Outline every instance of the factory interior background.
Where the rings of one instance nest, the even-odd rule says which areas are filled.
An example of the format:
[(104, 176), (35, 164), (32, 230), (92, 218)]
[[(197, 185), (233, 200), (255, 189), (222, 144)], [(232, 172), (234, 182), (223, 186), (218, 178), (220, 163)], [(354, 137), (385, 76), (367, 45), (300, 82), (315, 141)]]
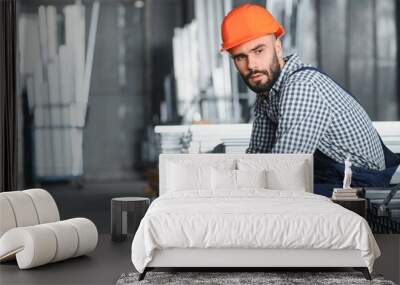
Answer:
[(157, 189), (157, 157), (161, 150), (160, 136), (153, 131), (156, 126), (169, 125), (215, 124), (240, 124), (252, 122), (252, 108), (256, 96), (248, 89), (237, 72), (228, 54), (220, 52), (220, 24), (224, 15), (233, 7), (246, 2), (253, 2), (267, 7), (285, 27), (286, 33), (282, 40), (285, 54), (298, 53), (304, 62), (315, 65), (330, 75), (357, 98), (373, 121), (399, 121), (400, 115), (398, 40), (399, 30), (399, 4), (394, 0), (344, 0), (324, 1), (320, 0), (252, 1), (226, 0), (127, 0), (77, 1), (21, 0), (17, 3), (18, 27), (18, 71), (17, 84), (18, 136), (18, 189), (41, 187), (50, 191), (57, 201), (63, 218), (81, 215), (93, 219), (100, 231), (109, 232), (109, 199), (120, 195), (155, 196)]

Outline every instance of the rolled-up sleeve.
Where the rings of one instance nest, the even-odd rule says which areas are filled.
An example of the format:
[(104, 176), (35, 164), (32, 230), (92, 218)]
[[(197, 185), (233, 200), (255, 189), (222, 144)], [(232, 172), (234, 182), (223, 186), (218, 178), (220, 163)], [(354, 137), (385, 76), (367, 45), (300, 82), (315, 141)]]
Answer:
[(331, 121), (331, 111), (322, 97), (311, 83), (303, 82), (292, 82), (284, 87), (281, 94), (281, 100), (279, 110), (279, 122), (276, 131), (276, 139), (270, 153), (314, 153), (317, 147), (319, 141), (328, 128)]

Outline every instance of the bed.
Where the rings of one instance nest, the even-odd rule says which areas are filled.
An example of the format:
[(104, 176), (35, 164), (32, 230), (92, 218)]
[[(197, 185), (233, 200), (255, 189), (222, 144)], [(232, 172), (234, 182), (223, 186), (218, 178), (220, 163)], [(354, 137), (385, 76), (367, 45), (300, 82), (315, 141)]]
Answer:
[(351, 267), (362, 271), (365, 277), (369, 280), (375, 259), (379, 257), (380, 251), (366, 221), (360, 216), (332, 202), (328, 198), (313, 194), (313, 157), (309, 154), (161, 154), (159, 159), (160, 197), (154, 200), (141, 222), (132, 244), (132, 261), (136, 269), (141, 273), (138, 279), (143, 279), (147, 271), (160, 267), (234, 267), (239, 268), (272, 267)]

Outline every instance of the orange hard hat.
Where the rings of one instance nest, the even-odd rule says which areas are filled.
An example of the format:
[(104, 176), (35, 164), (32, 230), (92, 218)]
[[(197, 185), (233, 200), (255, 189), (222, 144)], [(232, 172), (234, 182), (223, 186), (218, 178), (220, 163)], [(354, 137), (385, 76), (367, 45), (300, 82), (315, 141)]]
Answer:
[(243, 4), (231, 10), (224, 18), (221, 26), (222, 46), (221, 51), (230, 49), (241, 44), (264, 35), (273, 34), (278, 38), (283, 35), (285, 31), (278, 21), (274, 18), (270, 12), (260, 5), (252, 4)]

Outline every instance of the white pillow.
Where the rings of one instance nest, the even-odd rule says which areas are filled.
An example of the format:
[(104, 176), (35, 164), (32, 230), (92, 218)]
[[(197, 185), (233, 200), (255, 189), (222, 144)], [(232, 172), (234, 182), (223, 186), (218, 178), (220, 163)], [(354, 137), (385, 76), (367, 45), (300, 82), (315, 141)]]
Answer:
[(226, 169), (221, 169), (211, 168), (211, 178), (212, 184), (211, 188), (214, 190), (235, 190), (236, 188), (236, 170)]
[(309, 188), (310, 181), (307, 175), (309, 169), (307, 169), (308, 165), (305, 161), (301, 161), (290, 159), (287, 157), (283, 159), (277, 156), (265, 159), (255, 157), (251, 159), (239, 159), (237, 163), (239, 170), (255, 171), (262, 169), (266, 169), (267, 184), (267, 188), (273, 190), (305, 191)]
[(304, 162), (298, 163), (293, 164), (286, 168), (276, 168), (268, 169), (267, 174), (267, 185), (268, 189), (278, 190), (299, 191), (306, 191), (308, 184), (308, 180), (306, 176), (305, 166), (306, 166)]
[(267, 188), (267, 175), (266, 177), (267, 172), (264, 168), (263, 170), (236, 170), (236, 175), (237, 187), (238, 189), (243, 188)]
[(200, 190), (206, 189), (211, 189), (211, 184), (210, 167), (204, 166), (191, 166), (169, 162), (167, 166), (168, 167), (167, 171), (168, 175), (167, 180), (167, 190), (170, 191)]
[(217, 159), (211, 159), (207, 158), (207, 155), (200, 155), (194, 159), (183, 155), (179, 159), (167, 161), (165, 165), (166, 175), (166, 191), (177, 191), (194, 190), (211, 191), (211, 168), (222, 169), (234, 169), (237, 161), (233, 159), (223, 159), (222, 157)]

